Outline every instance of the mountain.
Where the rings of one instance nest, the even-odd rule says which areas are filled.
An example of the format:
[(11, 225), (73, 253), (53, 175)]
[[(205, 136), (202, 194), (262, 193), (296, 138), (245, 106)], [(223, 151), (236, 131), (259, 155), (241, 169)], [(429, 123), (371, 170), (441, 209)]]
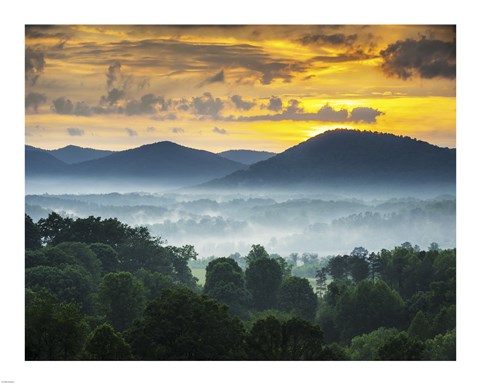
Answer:
[(68, 146), (54, 150), (50, 150), (49, 153), (56, 157), (58, 159), (68, 164), (78, 163), (80, 162), (97, 159), (108, 156), (113, 153), (113, 151), (92, 149), (93, 148), (85, 148), (77, 146), (72, 145), (68, 145)]
[(251, 165), (248, 169), (239, 171), (220, 179), (209, 182), (203, 186), (224, 188), (241, 187), (249, 188), (260, 187), (302, 187), (311, 185), (329, 187), (400, 187), (430, 185), (455, 185), (456, 163), (456, 153), (454, 149), (442, 148), (412, 138), (390, 134), (343, 129), (337, 129), (320, 134), (283, 152), (267, 160)]
[(34, 147), (31, 147), (36, 149), (30, 149), (25, 151), (25, 172), (27, 176), (37, 176), (58, 175), (62, 174), (66, 171), (68, 166), (63, 162), (47, 152), (43, 150), (38, 150)]
[(203, 182), (216, 177), (222, 177), (245, 167), (244, 165), (224, 158), (218, 155), (202, 150), (198, 150), (182, 146), (168, 141), (164, 141), (128, 150), (113, 153), (108, 156), (98, 159), (70, 165), (70, 175), (98, 178), (126, 178), (143, 179), (153, 183), (164, 181), (178, 183)]
[(260, 161), (266, 160), (276, 155), (276, 153), (264, 151), (244, 150), (228, 150), (217, 154), (227, 159), (241, 163), (247, 165), (251, 165)]
[(113, 153), (113, 151), (105, 150), (99, 150), (71, 145), (66, 146), (58, 149), (52, 150), (47, 150), (29, 145), (25, 145), (25, 151), (34, 151), (47, 153), (67, 164), (72, 164), (90, 160), (98, 159), (109, 155)]

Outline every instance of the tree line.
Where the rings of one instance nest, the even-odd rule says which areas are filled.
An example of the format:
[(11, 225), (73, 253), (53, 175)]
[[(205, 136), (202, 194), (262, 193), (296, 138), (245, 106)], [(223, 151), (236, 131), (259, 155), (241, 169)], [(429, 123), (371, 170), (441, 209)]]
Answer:
[[(262, 245), (254, 245), (246, 257), (236, 254), (211, 260), (206, 266), (205, 286), (199, 286), (187, 263), (197, 257), (193, 246), (174, 247), (151, 235), (146, 227), (131, 227), (114, 219), (95, 217), (72, 219), (53, 213), (37, 222), (25, 215), (25, 271), (26, 293), (25, 328), (25, 352), (27, 360), (292, 360), (455, 359), (455, 251), (435, 248), (425, 252), (403, 245), (391, 251), (383, 250), (377, 254), (369, 254), (359, 247), (350, 255), (330, 258), (324, 267), (317, 271), (317, 294), (307, 279), (292, 275), (292, 262), (277, 255), (269, 255)], [(304, 264), (313, 264), (315, 257), (306, 255)]]

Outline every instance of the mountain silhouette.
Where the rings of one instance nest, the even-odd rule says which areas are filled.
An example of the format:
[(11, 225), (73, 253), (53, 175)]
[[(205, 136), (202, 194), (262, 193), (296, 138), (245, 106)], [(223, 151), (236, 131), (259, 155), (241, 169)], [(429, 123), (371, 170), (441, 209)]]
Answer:
[(90, 148), (86, 148), (73, 145), (69, 145), (58, 149), (52, 150), (47, 150), (35, 147), (28, 145), (25, 146), (26, 151), (37, 151), (44, 152), (48, 153), (67, 164), (71, 164), (101, 158), (109, 155), (113, 153), (113, 151), (105, 150), (99, 150)]
[(276, 153), (264, 151), (244, 150), (228, 150), (217, 154), (223, 157), (246, 165), (251, 165), (260, 161), (266, 160), (271, 157), (276, 155)]
[(239, 171), (220, 179), (211, 181), (203, 186), (210, 187), (243, 187), (247, 188), (287, 186), (292, 187), (310, 185), (336, 187), (392, 186), (433, 185), (455, 185), (456, 165), (456, 150), (438, 147), (425, 142), (407, 137), (375, 132), (343, 129), (336, 129), (320, 134), (281, 153), (264, 161), (251, 165), (248, 169)]
[(65, 173), (68, 169), (68, 165), (63, 162), (47, 152), (47, 151), (32, 147), (36, 149), (34, 149), (25, 151), (25, 172), (27, 176), (45, 176), (60, 175)]
[(245, 167), (244, 165), (227, 159), (207, 151), (189, 148), (168, 141), (164, 141), (114, 153), (99, 159), (69, 165), (71, 175), (105, 178), (140, 178), (147, 179), (152, 182), (167, 181), (197, 182), (199, 180), (206, 181), (213, 178), (224, 176)]

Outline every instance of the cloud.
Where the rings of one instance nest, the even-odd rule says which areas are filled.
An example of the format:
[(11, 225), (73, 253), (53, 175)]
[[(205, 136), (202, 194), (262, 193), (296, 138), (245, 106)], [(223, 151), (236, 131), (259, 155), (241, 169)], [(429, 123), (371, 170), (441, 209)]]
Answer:
[(107, 81), (107, 89), (111, 89), (118, 80), (120, 79), (121, 75), (120, 70), (121, 72), (121, 63), (117, 60), (115, 63), (109, 66), (106, 73)]
[(177, 127), (173, 127), (172, 129), (171, 127), (171, 130), (173, 133), (180, 134), (185, 132), (186, 131), (182, 128)]
[(376, 118), (381, 115), (384, 115), (384, 113), (379, 111), (378, 110), (366, 107), (356, 107), (355, 109), (354, 107), (350, 113), (349, 120), (350, 121), (358, 123), (360, 122), (369, 123), (374, 123), (376, 122)]
[(320, 108), (315, 116), (317, 120), (321, 121), (330, 122), (346, 122), (348, 119), (348, 112), (346, 109), (334, 110), (334, 108), (327, 104), (326, 104)]
[(223, 135), (228, 134), (227, 130), (226, 130), (222, 128), (214, 127), (212, 130), (212, 132)]
[(357, 34), (346, 35), (341, 33), (336, 34), (329, 34), (331, 35), (323, 34), (315, 34), (305, 35), (301, 38), (298, 41), (304, 45), (317, 44), (315, 43), (330, 45), (334, 46), (341, 45), (345, 45), (349, 46), (353, 44), (358, 38)]
[(45, 103), (47, 99), (45, 95), (43, 94), (38, 93), (34, 92), (31, 92), (26, 95), (25, 100), (25, 108), (33, 110), (35, 113), (38, 112), (38, 108), (40, 105)]
[(102, 108), (91, 108), (85, 101), (78, 102), (74, 105), (72, 101), (62, 96), (52, 101), (53, 106), (52, 110), (53, 109), (57, 114), (66, 115), (89, 116), (95, 113), (106, 113)]
[(53, 101), (53, 105), (54, 111), (58, 114), (68, 115), (74, 113), (74, 106), (71, 100), (64, 98), (66, 97), (61, 97), (54, 100)]
[(243, 100), (241, 96), (237, 95), (233, 95), (235, 96), (230, 97), (230, 99), (234, 104), (237, 109), (242, 110), (250, 110), (254, 105), (255, 107), (255, 102), (251, 101), (251, 102)]
[(282, 100), (278, 97), (273, 96), (269, 99), (269, 103), (266, 109), (277, 112), (281, 110), (282, 108)]
[(380, 52), (383, 62), (380, 67), (387, 76), (396, 77), (406, 80), (415, 76), (429, 79), (437, 77), (452, 79), (456, 78), (456, 43), (437, 40), (428, 39), (424, 37), (419, 41), (411, 39), (401, 40), (389, 45), (386, 49)]
[(203, 87), (203, 86), (208, 84), (215, 83), (220, 82), (218, 83), (223, 83), (225, 79), (224, 72), (223, 68), (222, 70), (213, 76), (208, 78), (201, 83), (200, 82), (199, 87)]
[(83, 136), (84, 134), (84, 129), (80, 128), (66, 128), (68, 135), (73, 136)]
[(138, 82), (137, 87), (138, 89), (143, 90), (145, 88), (149, 88), (150, 86), (150, 79), (148, 77), (144, 77)]
[(304, 108), (300, 107), (300, 103), (299, 101), (295, 99), (290, 99), (288, 105), (284, 113), (287, 114), (293, 114), (302, 113)]
[(113, 89), (109, 90), (107, 95), (101, 97), (100, 102), (102, 104), (106, 104), (110, 106), (116, 105), (118, 101), (122, 100), (125, 96), (125, 92), (116, 88), (111, 88)]
[(127, 115), (155, 114), (158, 111), (167, 111), (169, 103), (161, 96), (156, 96), (153, 94), (147, 94), (141, 97), (140, 101), (135, 100), (129, 101), (125, 107), (125, 111)]
[(152, 126), (148, 127), (147, 127), (146, 131), (150, 133), (152, 133), (156, 131), (156, 128)]
[(26, 48), (25, 53), (25, 80), (29, 82), (31, 85), (35, 85), (38, 79), (43, 72), (46, 64), (45, 59), (44, 53), (38, 50), (35, 50), (30, 48)]
[(151, 119), (158, 121), (163, 121), (176, 120), (177, 118), (176, 114), (174, 113), (167, 113), (169, 114), (161, 115), (156, 115), (151, 117)]
[(192, 97), (192, 105), (195, 113), (200, 115), (204, 115), (217, 116), (219, 112), (223, 109), (223, 102), (218, 98), (214, 99), (210, 93), (206, 92), (200, 97)]
[(347, 109), (343, 108), (336, 110), (328, 104), (326, 104), (319, 109), (316, 113), (304, 113), (297, 100), (291, 99), (286, 109), (280, 113), (269, 115), (245, 116), (241, 116), (236, 118), (231, 116), (230, 117), (219, 119), (223, 121), (237, 121), (241, 122), (246, 121), (308, 121), (331, 122), (370, 123), (376, 123), (376, 118), (384, 113), (375, 109), (367, 107), (357, 107), (352, 109), (350, 113)]
[(138, 133), (133, 129), (129, 128), (125, 128), (126, 132), (127, 132), (128, 136), (133, 137), (138, 136)]

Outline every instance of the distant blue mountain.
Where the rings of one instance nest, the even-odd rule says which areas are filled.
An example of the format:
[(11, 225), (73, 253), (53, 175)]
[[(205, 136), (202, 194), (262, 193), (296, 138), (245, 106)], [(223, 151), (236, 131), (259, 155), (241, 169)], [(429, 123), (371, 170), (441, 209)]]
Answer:
[(25, 151), (38, 151), (48, 153), (52, 155), (56, 158), (67, 164), (71, 164), (101, 158), (109, 155), (115, 152), (106, 150), (99, 150), (90, 148), (86, 148), (72, 145), (65, 146), (65, 147), (53, 150), (47, 150), (35, 147), (29, 145), (25, 145)]
[(218, 155), (233, 161), (248, 165), (251, 165), (260, 161), (266, 160), (276, 155), (276, 153), (264, 151), (244, 150), (230, 150), (218, 153)]

